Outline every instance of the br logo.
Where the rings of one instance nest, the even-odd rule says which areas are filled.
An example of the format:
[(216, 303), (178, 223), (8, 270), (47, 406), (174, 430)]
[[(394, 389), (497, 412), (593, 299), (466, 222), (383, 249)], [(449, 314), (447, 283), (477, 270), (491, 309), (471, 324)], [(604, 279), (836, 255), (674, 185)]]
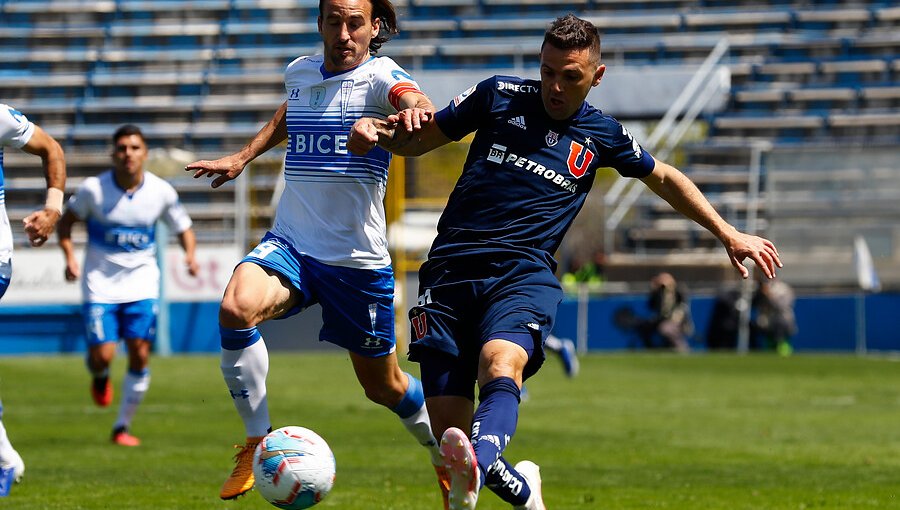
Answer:
[(575, 178), (580, 178), (584, 176), (592, 161), (595, 155), (583, 145), (573, 140), (570, 144), (570, 151), (567, 160), (567, 165), (570, 172)]

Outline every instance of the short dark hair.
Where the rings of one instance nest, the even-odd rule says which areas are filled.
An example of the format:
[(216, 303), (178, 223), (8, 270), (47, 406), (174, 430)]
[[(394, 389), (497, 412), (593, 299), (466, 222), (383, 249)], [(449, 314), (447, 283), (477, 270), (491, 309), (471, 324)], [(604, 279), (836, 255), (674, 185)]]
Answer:
[(569, 14), (553, 21), (545, 33), (541, 49), (548, 43), (559, 49), (589, 49), (590, 55), (600, 62), (601, 44), (598, 29), (590, 22)]
[(146, 140), (143, 133), (139, 127), (135, 125), (131, 124), (126, 124), (118, 128), (114, 133), (112, 137), (113, 145), (116, 145), (118, 141), (121, 137), (135, 135), (139, 136), (146, 145)]
[[(372, 54), (376, 54), (382, 45), (389, 40), (395, 35), (399, 33), (396, 14), (394, 7), (390, 0), (369, 0), (372, 7), (372, 23), (377, 19), (381, 19), (381, 26), (378, 35), (371, 40), (369, 45), (369, 49)], [(325, 0), (319, 0), (319, 15), (321, 16)]]

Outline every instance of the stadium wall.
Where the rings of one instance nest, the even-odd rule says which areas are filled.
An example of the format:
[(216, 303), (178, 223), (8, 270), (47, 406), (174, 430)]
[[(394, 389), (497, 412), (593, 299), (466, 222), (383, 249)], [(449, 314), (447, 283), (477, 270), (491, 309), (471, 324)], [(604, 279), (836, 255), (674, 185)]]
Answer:
[[(5, 305), (0, 308), (0, 355), (80, 353), (85, 351), (85, 334), (78, 304)], [(799, 296), (795, 307), (799, 330), (792, 343), (797, 351), (854, 351), (856, 347), (856, 305), (858, 295)], [(220, 351), (217, 326), (218, 301), (197, 302), (174, 302), (170, 304), (170, 332), (172, 353), (211, 353)], [(613, 323), (613, 313), (622, 306), (630, 306), (640, 315), (645, 307), (645, 295), (623, 295), (591, 299), (588, 304), (588, 349), (592, 351), (622, 350), (635, 347), (635, 338), (616, 328)], [(270, 350), (310, 350), (337, 349), (329, 344), (317, 341), (321, 321), (319, 308), (315, 307), (296, 317), (266, 323), (261, 328)], [(900, 292), (863, 295), (865, 306), (867, 346), (870, 351), (900, 351), (900, 338), (893, 323), (893, 312), (900, 308)], [(690, 301), (696, 329), (691, 346), (702, 351), (714, 300), (713, 296), (696, 296)], [(565, 300), (560, 307), (554, 331), (558, 336), (576, 338), (578, 304), (577, 300)]]
[[(900, 351), (900, 336), (897, 332), (894, 317), (895, 311), (900, 308), (900, 293), (894, 292), (863, 295), (847, 294), (799, 296), (794, 304), (799, 332), (791, 341), (796, 351), (852, 351), (856, 350), (857, 312), (857, 299), (861, 298), (864, 303), (864, 320), (868, 351)], [(642, 294), (606, 297), (591, 299), (588, 304), (587, 346), (589, 350), (619, 350), (633, 347), (636, 341), (635, 337), (615, 327), (613, 321), (614, 312), (622, 306), (631, 306), (638, 315), (649, 315), (646, 306), (646, 296)], [(700, 350), (705, 349), (705, 340), (715, 299), (714, 296), (692, 296), (690, 303), (696, 331), (690, 341), (693, 348)], [(566, 299), (560, 306), (554, 331), (558, 336), (576, 339), (577, 335), (578, 300)]]

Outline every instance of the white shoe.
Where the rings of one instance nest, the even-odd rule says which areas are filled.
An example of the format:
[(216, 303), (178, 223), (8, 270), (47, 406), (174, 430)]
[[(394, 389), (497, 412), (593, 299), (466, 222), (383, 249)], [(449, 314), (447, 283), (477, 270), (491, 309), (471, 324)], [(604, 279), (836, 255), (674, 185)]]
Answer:
[(25, 465), (23, 460), (16, 450), (12, 449), (8, 452), (8, 458), (4, 458), (0, 463), (0, 468), (4, 468), (7, 469), (12, 468), (13, 472), (13, 479), (16, 483), (20, 481), (25, 471)]
[(579, 371), (580, 366), (575, 345), (573, 341), (569, 339), (561, 339), (561, 349), (560, 353), (564, 366), (567, 377), (576, 377)]
[(527, 460), (517, 463), (513, 468), (525, 478), (531, 491), (530, 497), (524, 505), (515, 507), (516, 510), (546, 510), (542, 497), (542, 485), (539, 466), (533, 462)]
[(475, 510), (477, 501), (479, 489), (479, 479), (477, 462), (473, 448), (466, 434), (458, 428), (452, 427), (445, 431), (442, 437), (440, 448), (446, 469), (450, 477), (449, 504), (449, 510)]

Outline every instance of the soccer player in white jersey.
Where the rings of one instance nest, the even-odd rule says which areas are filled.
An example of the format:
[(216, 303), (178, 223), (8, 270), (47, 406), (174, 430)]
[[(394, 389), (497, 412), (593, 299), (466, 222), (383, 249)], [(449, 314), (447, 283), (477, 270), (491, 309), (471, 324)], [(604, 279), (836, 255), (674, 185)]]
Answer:
[[(233, 499), (253, 488), (252, 458), (255, 445), (272, 427), (268, 409), (265, 381), (268, 370), (268, 353), (256, 326), (265, 320), (288, 317), (317, 302), (322, 305), (324, 324), (319, 338), (347, 349), (357, 377), (369, 399), (392, 410), (418, 442), (430, 450), (433, 465), (440, 466), (440, 455), (430, 428), (420, 381), (399, 368), (395, 350), (393, 296), (394, 279), (386, 243), (386, 230), (383, 203), (390, 156), (385, 150), (357, 158), (346, 150), (347, 135), (355, 120), (365, 115), (383, 118), (407, 107), (416, 113), (405, 126), (411, 131), (427, 119), (434, 107), (407, 73), (389, 58), (373, 56), (384, 42), (397, 31), (395, 11), (389, 0), (320, 0), (318, 24), (325, 54), (298, 58), (287, 66), (285, 77), (287, 99), (264, 128), (239, 152), (214, 161), (198, 161), (185, 167), (196, 176), (214, 177), (213, 189), (238, 176), (250, 161), (286, 139), (285, 173), (286, 187), (277, 208), (275, 224), (259, 244), (236, 268), (224, 294), (218, 318), (222, 341), (221, 369), (228, 389), (246, 430), (246, 441), (235, 457), (236, 465), (220, 491), (221, 499)], [(443, 467), (435, 467), (441, 479)]]
[[(0, 104), (0, 298), (4, 295), (9, 286), (12, 270), (13, 237), (5, 206), (5, 195), (3, 153), (4, 147), (12, 147), (41, 157), (47, 186), (47, 197), (44, 207), (24, 219), (25, 232), (33, 246), (42, 246), (52, 233), (61, 214), (66, 175), (64, 153), (58, 142), (14, 108), (5, 104)], [(2, 422), (2, 403), (0, 403), (0, 496), (7, 496), (13, 481), (17, 481), (22, 477), (25, 467), (22, 458), (12, 446)]]
[[(149, 357), (155, 336), (159, 291), (160, 272), (156, 258), (155, 224), (161, 219), (177, 234), (179, 243), (185, 252), (185, 263), (190, 274), (196, 276), (195, 239), (191, 220), (179, 201), (178, 194), (168, 182), (142, 169), (148, 154), (146, 142), (140, 129), (133, 125), (123, 125), (113, 135), (112, 169), (85, 180), (69, 201), (58, 227), (59, 242), (66, 259), (65, 278), (71, 282), (82, 276), (83, 311), (88, 343), (87, 367), (92, 376), (91, 391), (94, 402), (101, 407), (109, 406), (113, 397), (109, 376), (109, 366), (116, 353), (119, 339), (124, 339), (128, 352), (128, 367), (122, 384), (123, 394), (111, 437), (113, 443), (125, 446), (139, 446), (140, 440), (129, 432), (132, 419), (150, 384)], [(73, 224), (78, 221), (86, 222), (87, 240), (83, 270), (75, 256), (71, 234)]]

